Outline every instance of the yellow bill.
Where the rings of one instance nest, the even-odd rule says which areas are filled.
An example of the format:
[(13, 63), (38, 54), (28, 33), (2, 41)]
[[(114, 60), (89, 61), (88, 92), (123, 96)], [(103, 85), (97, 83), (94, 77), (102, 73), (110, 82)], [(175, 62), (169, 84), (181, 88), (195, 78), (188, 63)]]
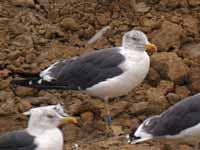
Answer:
[(157, 48), (155, 44), (149, 43), (144, 46), (146, 50), (149, 50), (153, 52), (157, 52), (158, 49)]
[(61, 122), (61, 124), (69, 123), (76, 124), (78, 123), (77, 119), (74, 117), (64, 117)]

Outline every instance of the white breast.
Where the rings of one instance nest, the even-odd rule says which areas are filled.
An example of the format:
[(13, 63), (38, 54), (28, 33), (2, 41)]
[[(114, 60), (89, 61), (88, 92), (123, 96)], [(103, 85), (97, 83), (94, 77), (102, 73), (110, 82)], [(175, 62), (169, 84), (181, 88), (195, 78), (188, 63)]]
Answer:
[(126, 50), (122, 50), (121, 52), (125, 57), (126, 58), (124, 62), (118, 66), (125, 72), (120, 75), (113, 78), (108, 79), (105, 81), (99, 83), (85, 90), (89, 93), (89, 94), (103, 98), (103, 99), (112, 97), (116, 97), (120, 96), (125, 95), (142, 82), (146, 76), (149, 70), (150, 62), (150, 60), (148, 54), (144, 51), (145, 52), (140, 51)]
[(35, 150), (63, 150), (63, 136), (61, 132), (58, 128), (54, 128), (56, 129), (47, 130), (42, 133), (43, 134), (37, 135), (37, 137), (34, 142), (38, 145), (38, 148)]

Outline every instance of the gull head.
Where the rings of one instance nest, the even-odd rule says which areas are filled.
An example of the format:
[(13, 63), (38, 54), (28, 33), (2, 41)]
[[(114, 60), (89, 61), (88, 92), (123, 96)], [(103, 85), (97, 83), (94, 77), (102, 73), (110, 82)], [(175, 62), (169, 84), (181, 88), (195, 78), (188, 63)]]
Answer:
[(28, 111), (23, 113), (25, 115), (30, 115), (29, 124), (28, 122), (28, 127), (33, 128), (47, 129), (56, 128), (62, 123), (77, 123), (77, 122), (76, 118), (72, 117), (66, 113), (65, 114), (64, 109), (62, 105), (58, 104), (58, 105), (45, 106), (36, 108), (34, 108)]
[(142, 32), (138, 30), (132, 30), (124, 34), (122, 43), (122, 47), (126, 49), (140, 51), (151, 50), (149, 51), (155, 52), (157, 51), (157, 47), (153, 44), (149, 42), (147, 36)]

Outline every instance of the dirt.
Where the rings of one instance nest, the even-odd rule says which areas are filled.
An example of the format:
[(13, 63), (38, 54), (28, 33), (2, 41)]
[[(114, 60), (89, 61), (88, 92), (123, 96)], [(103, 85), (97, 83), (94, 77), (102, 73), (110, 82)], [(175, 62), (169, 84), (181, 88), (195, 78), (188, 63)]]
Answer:
[[(130, 132), (132, 128), (136, 128), (144, 119), (154, 114), (158, 114), (173, 104), (190, 95), (200, 92), (200, 55), (199, 44), (200, 38), (199, 34), (200, 4), (200, 0), (140, 0), (136, 1), (136, 5), (132, 6), (131, 0), (89, 0), (85, 1), (79, 0), (4, 0), (0, 2), (0, 113), (0, 133), (23, 128), (26, 126), (28, 118), (24, 117), (21, 113), (35, 106), (50, 104), (55, 104), (62, 101), (70, 114), (75, 115), (79, 118), (79, 125), (68, 125), (62, 127), (65, 137), (65, 150), (72, 150), (73, 144), (77, 143), (80, 150), (101, 150), (105, 149), (112, 150), (144, 150), (148, 149), (159, 150), (177, 149), (186, 150), (192, 149), (192, 147), (185, 145), (179, 145), (167, 142), (159, 143), (152, 141), (136, 145), (128, 145), (125, 140), (125, 135)], [(121, 45), (122, 34), (132, 29), (138, 29), (143, 31), (148, 35), (149, 39), (157, 45), (159, 49), (159, 53), (151, 55), (151, 68), (147, 77), (143, 83), (127, 95), (110, 101), (110, 107), (113, 117), (114, 135), (107, 134), (105, 123), (103, 117), (105, 114), (104, 104), (101, 100), (79, 92), (66, 91), (62, 92), (56, 91), (43, 91), (39, 92), (26, 88), (20, 88), (16, 89), (17, 96), (15, 96), (10, 88), (9, 83), (13, 78), (9, 72), (16, 71), (37, 72), (43, 69), (58, 59), (76, 56), (89, 51), (102, 48)], [(108, 25), (111, 27), (102, 38), (91, 44), (87, 43), (92, 36), (99, 30)]]

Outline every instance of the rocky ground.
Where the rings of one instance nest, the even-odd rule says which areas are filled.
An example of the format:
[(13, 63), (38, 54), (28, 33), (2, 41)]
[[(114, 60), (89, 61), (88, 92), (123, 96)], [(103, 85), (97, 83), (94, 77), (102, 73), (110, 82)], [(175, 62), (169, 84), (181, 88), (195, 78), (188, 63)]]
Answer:
[[(186, 145), (178, 145), (166, 142), (160, 143), (150, 141), (146, 143), (137, 145), (127, 145), (124, 137), (132, 128), (136, 128), (145, 118), (151, 115), (160, 113), (171, 105), (190, 95), (200, 92), (200, 38), (199, 34), (200, 4), (200, 0), (138, 0), (135, 5), (129, 0), (88, 0), (84, 1), (80, 0), (2, 0), (0, 3), (0, 109), (0, 133), (22, 128), (26, 126), (27, 120), (21, 113), (34, 106), (64, 102), (65, 106), (69, 113), (77, 116), (80, 121), (79, 125), (72, 125), (64, 126), (62, 129), (65, 135), (65, 150), (72, 150), (73, 144), (77, 143), (80, 150), (101, 150), (105, 149), (112, 150), (167, 150), (174, 149), (189, 150), (193, 148)], [(105, 114), (104, 105), (100, 99), (91, 97), (83, 93), (77, 92), (42, 91), (38, 93), (31, 89), (25, 88), (16, 88), (17, 97), (14, 95), (9, 86), (9, 81), (13, 79), (8, 72), (17, 71), (26, 71), (37, 72), (44, 68), (57, 59), (75, 56), (90, 50), (120, 45), (122, 35), (133, 28), (144, 31), (148, 36), (150, 40), (158, 46), (159, 52), (155, 54), (151, 55), (151, 68), (148, 76), (144, 82), (127, 96), (114, 99), (110, 101), (110, 107), (112, 112), (114, 129), (113, 137), (105, 133), (106, 128), (102, 117)], [(90, 38), (99, 30), (103, 27), (108, 25), (112, 28), (107, 31), (104, 37), (91, 44), (87, 43)]]

